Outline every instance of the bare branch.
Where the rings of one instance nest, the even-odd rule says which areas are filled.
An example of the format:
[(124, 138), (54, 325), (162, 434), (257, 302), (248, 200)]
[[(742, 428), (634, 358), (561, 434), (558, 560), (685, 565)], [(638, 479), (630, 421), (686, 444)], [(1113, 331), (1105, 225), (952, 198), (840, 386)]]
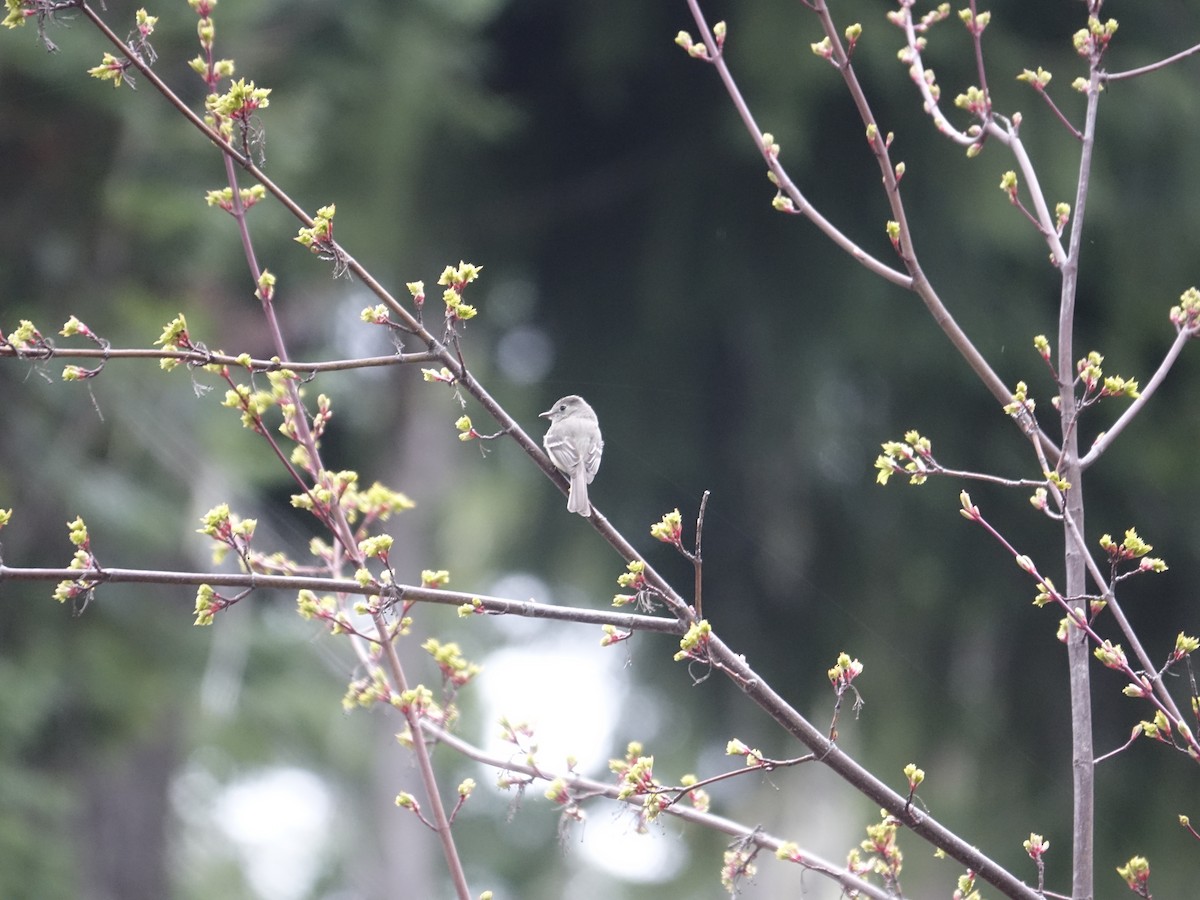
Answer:
[(1178, 334), (1159, 366), (1147, 383), (1140, 391), (1138, 397), (1134, 399), (1108, 430), (1097, 436), (1089, 450), (1080, 460), (1080, 467), (1086, 469), (1100, 457), (1116, 438), (1136, 417), (1161, 385), (1179, 357), (1184, 346), (1197, 335), (1191, 330), (1181, 330)]
[(1200, 43), (1185, 50), (1151, 64), (1133, 69), (1115, 73), (1101, 72), (1100, 77), (1102, 81), (1109, 82), (1129, 79), (1153, 72), (1173, 64), (1200, 52)]

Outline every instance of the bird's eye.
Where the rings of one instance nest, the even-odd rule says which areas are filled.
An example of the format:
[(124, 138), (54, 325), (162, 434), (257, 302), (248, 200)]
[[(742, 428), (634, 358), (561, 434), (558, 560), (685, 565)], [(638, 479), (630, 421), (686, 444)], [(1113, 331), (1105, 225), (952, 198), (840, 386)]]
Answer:
[(566, 407), (566, 404), (560, 404), (560, 408), (559, 406), (560, 411), (565, 411)]

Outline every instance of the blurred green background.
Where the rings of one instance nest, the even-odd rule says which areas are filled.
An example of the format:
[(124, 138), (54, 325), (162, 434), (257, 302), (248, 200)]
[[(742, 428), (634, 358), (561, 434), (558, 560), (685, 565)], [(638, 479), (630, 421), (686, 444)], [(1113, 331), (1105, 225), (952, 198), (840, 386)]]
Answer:
[[(266, 171), (308, 210), (336, 201), (338, 239), (394, 293), (463, 259), (485, 266), (463, 350), (474, 372), (529, 431), (556, 396), (580, 392), (598, 409), (607, 447), (592, 499), (681, 588), (691, 567), (647, 536), (650, 523), (679, 506), (690, 537), (701, 493), (712, 490), (705, 527), (705, 613), (723, 637), (819, 726), (832, 715), (826, 671), (843, 649), (864, 662), (862, 716), (841, 715), (841, 743), (897, 789), (908, 761), (928, 772), (920, 797), (937, 818), (1031, 881), (1021, 843), (1032, 830), (1049, 837), (1048, 887), (1069, 891), (1069, 733), (1065, 663), (1053, 612), (1030, 607), (1034, 587), (987, 536), (957, 515), (959, 482), (874, 484), (878, 445), (917, 427), (947, 466), (1036, 478), (1026, 445), (911, 295), (873, 279), (804, 222), (772, 211), (761, 159), (710, 69), (671, 44), (678, 29), (696, 31), (684, 4), (466, 1), (262, 3), (217, 6), (217, 53), (273, 94), (264, 113)], [(293, 597), (259, 594), (196, 630), (189, 589), (106, 587), (80, 620), (51, 601), (49, 584), (0, 583), (0, 896), (18, 898), (362, 898), (450, 896), (435, 845), (391, 800), (418, 780), (385, 715), (342, 712), (339, 699), (356, 666), (346, 647), (293, 615)], [(202, 202), (224, 179), (220, 157), (145, 84), (117, 91), (85, 74), (107, 48), (83, 19), (66, 17), (48, 56), (30, 27), (0, 36), (0, 329), (29, 317), (48, 335), (74, 314), (118, 347), (148, 346), (178, 311), (207, 346), (266, 357), (271, 350), (231, 218)], [(292, 488), (264, 446), (242, 430), (212, 377), (119, 360), (87, 386), (60, 382), (59, 365), (0, 363), (0, 506), (17, 510), (2, 539), (8, 566), (63, 566), (71, 556), (64, 523), (82, 514), (103, 565), (198, 570), (211, 565), (197, 517), (221, 501), (261, 521), (257, 544), (302, 553), (314, 527), (286, 504)], [(605, 608), (622, 566), (512, 444), (461, 445), (452, 426), (461, 407), (412, 368), (325, 375), (308, 388), (335, 401), (325, 461), (408, 492), (419, 507), (392, 523), (401, 577), (448, 567), (454, 588)], [(721, 772), (731, 736), (781, 758), (802, 752), (720, 677), (694, 685), (667, 638), (646, 637), (603, 651), (593, 630), (490, 622), (436, 609), (418, 611), (418, 632), (453, 641), (490, 668), (462, 697), (464, 736), (489, 742), (496, 712), (543, 695), (556, 702), (542, 724), (599, 766), (641, 739), (664, 780)], [(1056, 329), (1058, 278), (1036, 233), (996, 187), (1013, 161), (996, 145), (973, 160), (935, 134), (896, 55), (902, 36), (883, 18), (891, 3), (837, 2), (836, 21), (865, 25), (854, 63), (894, 149), (923, 265), (955, 316), (1007, 383), (1027, 380), (1049, 427), (1052, 385), (1030, 341)], [(1195, 61), (1112, 87), (1102, 105), (1082, 267), (1076, 356), (1101, 349), (1109, 372), (1147, 380), (1173, 336), (1166, 310), (1196, 281), (1197, 65)], [(636, 838), (630, 819), (603, 805), (560, 843), (555, 812), (536, 789), (522, 800), (487, 789), (464, 812), (458, 828), (474, 889), (508, 897), (718, 897), (721, 839), (667, 822)], [(763, 129), (774, 132), (792, 176), (822, 212), (869, 251), (891, 262), (879, 176), (837, 72), (809, 52), (820, 25), (799, 3), (706, 5), (710, 21), (729, 19), (728, 59)], [(1088, 539), (1136, 525), (1171, 571), (1123, 585), (1125, 608), (1158, 660), (1179, 631), (1198, 632), (1196, 353), (1188, 352), (1142, 417), (1087, 478)], [(1098, 767), (1097, 897), (1124, 893), (1113, 869), (1137, 852), (1150, 857), (1157, 896), (1185, 896), (1195, 881), (1197, 850), (1175, 818), (1198, 815), (1195, 764), (1145, 741)], [(1083, 24), (1081, 3), (1022, 0), (997, 10), (984, 40), (996, 109), (1024, 113), (1023, 135), (1050, 201), (1073, 200), (1079, 148), (1016, 73), (1044, 65), (1066, 115), (1082, 121), (1070, 35)], [(293, 244), (297, 222), (270, 202), (251, 213), (259, 262), (280, 276), (280, 310), (295, 359), (390, 353), (386, 338), (357, 319), (372, 297)], [(714, 809), (840, 862), (878, 812), (820, 769), (802, 767), (715, 788)], [(1194, 43), (1200, 12), (1182, 1), (1107, 10), (1122, 21), (1108, 63), (1115, 70), (1141, 65)], [(1056, 578), (1059, 534), (1017, 491), (975, 485), (971, 496), (1010, 540)], [(154, 4), (158, 74), (199, 109), (194, 13), (178, 2)], [(1149, 710), (1120, 695), (1120, 680), (1096, 670), (1097, 752), (1115, 748)], [(976, 79), (968, 39), (955, 18), (934, 31), (928, 56), (949, 99)], [(948, 894), (959, 869), (902, 835), (910, 895)], [(820, 880), (765, 859), (744, 896), (837, 896)], [(447, 789), (469, 774), (487, 786), (494, 775), (439, 750)], [(105, 19), (124, 35), (138, 5), (110, 0)], [(437, 680), (417, 641), (405, 648), (414, 679)], [(1115, 418), (1119, 402), (1087, 415), (1085, 443)]]

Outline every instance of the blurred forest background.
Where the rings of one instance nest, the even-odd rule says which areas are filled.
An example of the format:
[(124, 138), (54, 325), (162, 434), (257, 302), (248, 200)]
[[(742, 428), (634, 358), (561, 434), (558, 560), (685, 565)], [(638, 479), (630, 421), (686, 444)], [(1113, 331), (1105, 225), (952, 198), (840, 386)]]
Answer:
[[(598, 410), (607, 445), (592, 501), (682, 588), (691, 568), (648, 537), (648, 525), (678, 505), (689, 537), (702, 491), (712, 490), (705, 530), (705, 613), (719, 633), (819, 725), (832, 714), (826, 671), (843, 649), (864, 662), (862, 717), (841, 717), (841, 744), (897, 788), (908, 761), (929, 773), (920, 797), (940, 820), (1031, 881), (1021, 842), (1034, 830), (1050, 838), (1049, 887), (1068, 890), (1071, 802), (1065, 653), (1054, 637), (1058, 615), (1031, 607), (1033, 585), (985, 534), (957, 515), (959, 482), (875, 485), (878, 444), (919, 428), (944, 464), (1018, 477), (1038, 475), (1024, 441), (911, 296), (870, 277), (803, 221), (773, 213), (763, 164), (711, 70), (671, 44), (678, 29), (695, 30), (684, 3), (471, 0), (258, 1), (216, 7), (217, 53), (273, 94), (264, 113), (267, 173), (309, 211), (336, 201), (338, 239), (395, 294), (462, 258), (484, 266), (464, 351), (477, 376), (531, 431), (554, 398), (578, 391)], [(355, 664), (346, 647), (294, 616), (294, 597), (259, 592), (204, 629), (192, 628), (192, 590), (108, 586), (80, 620), (52, 601), (50, 584), (0, 584), (0, 897), (358, 899), (449, 896), (432, 839), (391, 801), (418, 781), (390, 718), (339, 706)], [(0, 329), (29, 317), (48, 335), (74, 314), (118, 347), (148, 346), (178, 311), (209, 348), (271, 355), (232, 219), (202, 202), (224, 179), (220, 157), (146, 85), (117, 91), (85, 74), (108, 48), (85, 21), (66, 19), (48, 56), (30, 27), (0, 36)], [(0, 364), (0, 506), (17, 510), (2, 539), (5, 564), (61, 567), (72, 556), (64, 522), (82, 514), (105, 565), (198, 570), (212, 566), (197, 517), (220, 501), (261, 522), (256, 545), (301, 552), (313, 532), (279, 466), (226, 409), (214, 378), (115, 361), (89, 386), (62, 384), (59, 365)], [(401, 577), (448, 567), (456, 589), (606, 608), (623, 565), (511, 443), (494, 442), (486, 455), (456, 439), (457, 402), (410, 367), (325, 375), (308, 388), (335, 401), (325, 460), (406, 492), (419, 506), (391, 524)], [(597, 629), (458, 619), (450, 609), (419, 609), (418, 632), (457, 642), (486, 672), (462, 697), (464, 736), (490, 742), (497, 711), (552, 690), (563, 705), (542, 724), (569, 723), (565, 743), (598, 774), (636, 738), (656, 757), (660, 778), (736, 767), (721, 755), (733, 736), (776, 758), (801, 753), (721, 677), (694, 686), (670, 638), (648, 636), (602, 651)], [(996, 186), (1012, 162), (997, 145), (970, 161), (924, 119), (883, 0), (838, 0), (835, 18), (865, 25), (854, 63), (907, 171), (902, 185), (924, 269), (1006, 384), (1023, 379), (1046, 411), (1053, 387), (1031, 340), (1056, 331), (1058, 278), (1042, 241)], [(1105, 92), (1083, 258), (1077, 357), (1098, 348), (1108, 371), (1146, 380), (1173, 337), (1166, 312), (1197, 274), (1200, 61), (1190, 61)], [(534, 790), (521, 801), (488, 788), (465, 810), (457, 828), (474, 888), (506, 897), (717, 897), (722, 839), (667, 822), (638, 838), (628, 818), (603, 805), (560, 843), (555, 809)], [(710, 21), (729, 20), (728, 59), (762, 127), (776, 134), (786, 166), (819, 209), (868, 250), (890, 262), (878, 172), (837, 72), (809, 51), (820, 25), (800, 3), (707, 4)], [(1135, 525), (1171, 571), (1125, 584), (1126, 609), (1157, 659), (1180, 631), (1200, 631), (1196, 352), (1188, 351), (1160, 395), (1088, 477), (1088, 540)], [(1195, 887), (1197, 848), (1175, 820), (1198, 795), (1194, 763), (1146, 740), (1098, 767), (1098, 896), (1124, 893), (1113, 868), (1138, 852), (1151, 858), (1156, 895), (1182, 897)], [(1070, 36), (1085, 20), (1079, 1), (1018, 0), (997, 8), (984, 40), (996, 109), (1024, 113), (1023, 134), (1050, 200), (1073, 200), (1078, 147), (1017, 73), (1044, 65), (1065, 113), (1083, 124)], [(278, 274), (281, 315), (294, 357), (311, 360), (390, 353), (382, 331), (357, 320), (371, 296), (293, 243), (298, 223), (269, 201), (250, 214), (260, 262)], [(840, 862), (878, 812), (815, 766), (720, 785), (713, 808)], [(1107, 59), (1112, 71), (1149, 63), (1200, 39), (1200, 8), (1170, 0), (1105, 7), (1122, 24)], [(1028, 506), (1026, 491), (971, 485), (974, 502), (1053, 578), (1060, 568), (1059, 529)], [(157, 73), (199, 110), (195, 17), (182, 0), (155, 2)], [(933, 32), (928, 59), (949, 95), (976, 81), (968, 36), (954, 17)], [(1118, 746), (1147, 711), (1096, 668), (1097, 752)], [(910, 895), (947, 897), (960, 870), (902, 832)], [(765, 859), (743, 896), (837, 896), (819, 879)], [(495, 777), (442, 749), (435, 757), (448, 789), (469, 774), (486, 787)], [(139, 4), (108, 0), (107, 22), (124, 35)], [(1087, 415), (1085, 443), (1120, 411), (1113, 402)], [(437, 682), (415, 639), (406, 649), (417, 677)]]

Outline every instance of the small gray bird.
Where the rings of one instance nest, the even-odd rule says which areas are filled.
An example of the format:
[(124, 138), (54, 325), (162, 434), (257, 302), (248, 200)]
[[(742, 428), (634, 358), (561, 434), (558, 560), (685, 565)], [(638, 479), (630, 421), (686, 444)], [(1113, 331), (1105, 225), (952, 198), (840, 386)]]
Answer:
[(587, 517), (592, 515), (586, 486), (592, 482), (600, 465), (603, 443), (596, 415), (590, 405), (579, 396), (568, 395), (555, 402), (551, 409), (539, 414), (551, 421), (543, 440), (543, 445), (552, 463), (568, 478), (570, 485), (567, 506), (568, 511)]

